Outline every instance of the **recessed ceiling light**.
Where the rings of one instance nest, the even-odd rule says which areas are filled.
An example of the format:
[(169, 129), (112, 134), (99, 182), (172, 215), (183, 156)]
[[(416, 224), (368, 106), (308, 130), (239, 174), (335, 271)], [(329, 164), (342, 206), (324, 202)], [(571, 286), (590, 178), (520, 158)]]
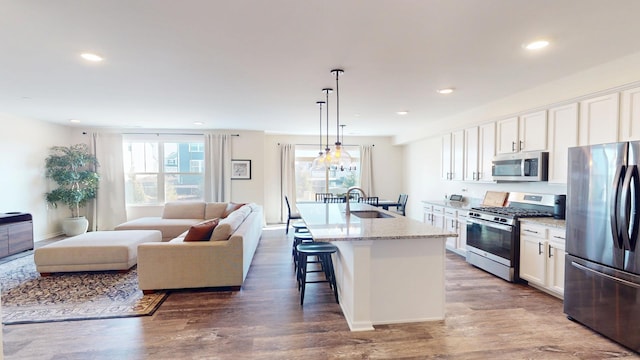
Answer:
[(524, 45), (525, 49), (530, 50), (538, 50), (546, 47), (549, 45), (549, 41), (545, 40), (537, 40)]
[(74, 123), (79, 123), (82, 122), (78, 119), (70, 119), (69, 122)]
[(96, 54), (92, 53), (82, 53), (81, 56), (84, 59), (88, 61), (97, 62), (103, 61), (103, 58), (100, 56)]
[(396, 114), (399, 115), (406, 115), (410, 112), (406, 111), (397, 111)]
[(436, 91), (440, 94), (450, 94), (455, 90), (452, 88), (442, 88), (444, 89), (439, 89)]
[(200, 121), (197, 121), (192, 124), (200, 126), (198, 125), (204, 125), (204, 123)]

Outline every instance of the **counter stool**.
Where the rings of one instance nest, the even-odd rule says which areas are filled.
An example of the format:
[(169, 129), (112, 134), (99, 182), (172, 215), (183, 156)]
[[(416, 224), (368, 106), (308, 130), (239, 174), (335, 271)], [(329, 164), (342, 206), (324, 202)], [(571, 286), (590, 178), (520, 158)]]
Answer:
[[(303, 305), (306, 285), (308, 283), (318, 283), (327, 282), (334, 291), (336, 302), (339, 303), (335, 274), (332, 261), (332, 254), (337, 252), (338, 248), (332, 244), (324, 242), (313, 242), (311, 243), (304, 243), (297, 245), (298, 259), (299, 264), (297, 274), (301, 297), (300, 304)], [(316, 256), (322, 266), (322, 270), (307, 270), (308, 258), (310, 256)], [(307, 274), (313, 272), (323, 272), (325, 276), (325, 280), (307, 280)]]
[(298, 260), (299, 256), (298, 255), (297, 249), (297, 245), (304, 243), (309, 243), (314, 241), (312, 235), (308, 232), (302, 232), (294, 234), (294, 237), (292, 249), (292, 255), (294, 263), (294, 268), (297, 274)]
[(306, 232), (310, 232), (309, 231), (307, 228), (305, 223), (301, 221), (291, 224), (294, 229), (294, 233)]

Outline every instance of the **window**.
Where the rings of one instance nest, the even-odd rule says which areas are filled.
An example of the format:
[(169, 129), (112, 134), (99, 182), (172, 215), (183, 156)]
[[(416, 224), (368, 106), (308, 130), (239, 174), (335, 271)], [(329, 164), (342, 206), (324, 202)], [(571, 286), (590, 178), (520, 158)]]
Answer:
[(157, 136), (151, 137), (138, 136), (124, 139), (123, 144), (125, 175), (125, 192), (127, 205), (162, 204), (169, 201), (190, 200), (203, 200), (204, 196), (204, 144), (202, 139), (191, 136), (189, 138), (168, 136), (164, 139), (159, 140)]
[(357, 165), (355, 170), (323, 169), (312, 169), (313, 160), (318, 156), (319, 151), (318, 146), (296, 145), (295, 149), (296, 193), (296, 199), (299, 201), (315, 201), (315, 193), (321, 193), (328, 192), (336, 194), (344, 194), (350, 186), (360, 186), (360, 150), (358, 146), (343, 146), (352, 157), (352, 163)]

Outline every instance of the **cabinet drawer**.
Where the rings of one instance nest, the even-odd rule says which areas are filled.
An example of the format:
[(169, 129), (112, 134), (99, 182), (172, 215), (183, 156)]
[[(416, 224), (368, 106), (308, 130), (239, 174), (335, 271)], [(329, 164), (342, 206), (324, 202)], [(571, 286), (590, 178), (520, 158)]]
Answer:
[(433, 213), (437, 214), (444, 215), (444, 207), (438, 206), (433, 206), (433, 210), (432, 208)]
[(527, 223), (521, 223), (521, 227), (520, 232), (522, 236), (530, 236), (545, 239), (547, 238), (547, 228), (543, 226)]
[(444, 210), (445, 216), (452, 217), (457, 217), (457, 210), (450, 208), (445, 208)]
[(565, 229), (549, 229), (549, 240), (553, 242), (559, 243), (564, 245), (565, 243), (565, 233), (566, 233)]

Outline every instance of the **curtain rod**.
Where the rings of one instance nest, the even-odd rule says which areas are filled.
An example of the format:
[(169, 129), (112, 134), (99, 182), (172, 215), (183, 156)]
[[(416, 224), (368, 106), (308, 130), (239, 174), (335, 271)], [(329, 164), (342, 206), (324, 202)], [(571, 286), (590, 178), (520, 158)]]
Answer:
[[(320, 144), (303, 144), (297, 143), (292, 145), (310, 146), (317, 146)], [(360, 146), (363, 144), (342, 144), (342, 146)], [(281, 143), (277, 143), (278, 146), (282, 144)], [(323, 150), (325, 145), (323, 143)], [(375, 144), (370, 145), (373, 146), (375, 146)]]
[[(149, 133), (122, 133), (122, 135), (158, 135), (156, 136), (165, 135), (206, 135), (203, 133), (163, 133), (151, 132)], [(232, 136), (237, 137), (241, 136), (238, 134), (229, 134)]]

